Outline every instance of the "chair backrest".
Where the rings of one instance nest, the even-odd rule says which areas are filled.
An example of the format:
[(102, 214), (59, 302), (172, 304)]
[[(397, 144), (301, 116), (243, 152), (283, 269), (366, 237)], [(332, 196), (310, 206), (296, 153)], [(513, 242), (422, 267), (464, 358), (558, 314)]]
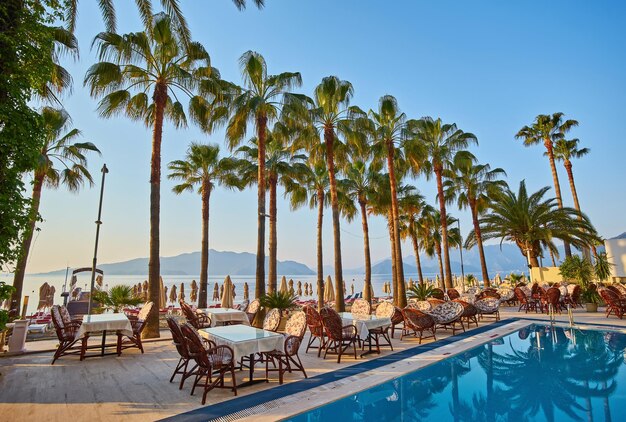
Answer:
[(574, 285), (570, 293), (570, 300), (574, 303), (578, 303), (580, 299), (581, 289), (580, 285)]
[(324, 307), (320, 312), (324, 328), (325, 333), (332, 339), (337, 340), (342, 338), (342, 320), (338, 313), (333, 309), (329, 307)]
[(454, 321), (460, 317), (463, 313), (463, 306), (458, 303), (453, 301), (449, 301), (442, 304), (436, 307), (430, 311), (430, 315), (435, 319), (437, 323), (448, 323)]
[(258, 311), (260, 307), (260, 302), (258, 299), (254, 299), (248, 306), (248, 308), (246, 311), (246, 313), (251, 314), (256, 314)]
[(520, 303), (526, 303), (528, 302), (527, 297), (523, 290), (519, 287), (514, 288), (514, 292), (515, 296)]
[(451, 300), (458, 299), (460, 296), (460, 294), (456, 289), (452, 288), (451, 288), (447, 290), (447, 292), (448, 298)]
[(53, 305), (51, 309), (51, 314), (52, 320), (58, 339), (62, 341), (68, 334), (62, 317), (59, 305)]
[(614, 305), (615, 303), (619, 301), (619, 296), (613, 291), (609, 289), (603, 288), (602, 288), (598, 290), (598, 291), (600, 295), (605, 302), (610, 305)]
[(478, 311), (478, 309), (472, 304), (465, 301), (459, 299), (455, 299), (454, 302), (456, 302), (462, 305), (463, 307), (463, 312), (462, 316), (465, 317), (471, 317), (477, 315)]
[(605, 288), (610, 290), (615, 293), (618, 297), (621, 296), (621, 292), (613, 285), (606, 285)]
[(409, 327), (419, 329), (431, 328), (435, 325), (435, 321), (433, 317), (423, 312), (416, 309), (407, 307), (401, 310), (406, 326)]
[(433, 308), (445, 303), (445, 302), (446, 301), (435, 298), (433, 298), (432, 297), (427, 299), (428, 303), (430, 303), (431, 307)]
[(621, 296), (626, 296), (626, 287), (621, 284), (617, 283), (614, 286), (619, 292)]
[(188, 321), (190, 320), (194, 320), (195, 319), (195, 315), (192, 308), (187, 303), (182, 300), (180, 302), (181, 310)]
[(316, 308), (310, 305), (307, 305), (302, 308), (306, 315), (306, 322), (312, 335), (319, 336), (323, 335), (323, 326), (321, 317), (319, 313)]
[(186, 346), (190, 356), (195, 360), (197, 364), (201, 367), (210, 369), (211, 363), (207, 351), (204, 346), (201, 338), (194, 327), (190, 323), (186, 323), (181, 326), (181, 330), (186, 342)]
[(184, 335), (181, 330), (181, 328), (177, 321), (171, 316), (167, 316), (166, 321), (171, 333), (173, 342), (180, 356), (186, 359), (190, 358), (189, 352), (187, 346), (187, 342)]
[(145, 321), (148, 317), (153, 308), (154, 304), (153, 302), (149, 301), (144, 304), (137, 316), (138, 321)]
[(280, 324), (281, 314), (279, 309), (271, 309), (267, 314), (263, 322), (263, 329), (270, 331), (276, 331)]
[(500, 296), (501, 299), (505, 301), (509, 300), (513, 298), (514, 294), (513, 290), (512, 290), (508, 288), (499, 288), (497, 291), (497, 292)]
[(249, 300), (245, 300), (239, 305), (239, 309), (243, 311), (243, 312), (247, 312), (247, 309), (249, 305), (250, 301)]
[(432, 291), (431, 296), (436, 299), (443, 300), (444, 300), (445, 295), (444, 291), (440, 288), (434, 288)]
[(422, 311), (422, 312), (429, 311), (433, 308), (433, 306), (429, 301), (423, 300), (425, 301), (417, 301), (408, 305), (408, 307), (414, 309)]
[(375, 313), (376, 316), (380, 318), (392, 318), (395, 312), (395, 306), (390, 302), (381, 302), (377, 307)]
[(362, 299), (356, 299), (352, 305), (351, 309), (351, 313), (355, 315), (369, 315), (371, 311), (371, 306), (366, 300)]
[(72, 319), (66, 307), (64, 306), (59, 306), (58, 310), (59, 310), (62, 320), (64, 324), (72, 322)]
[(550, 287), (546, 292), (546, 302), (555, 306), (559, 303), (561, 295), (561, 293), (560, 289), (555, 287)]
[(531, 293), (533, 295), (538, 294), (539, 292), (540, 287), (538, 283), (536, 282), (532, 284)]
[(495, 312), (499, 308), (500, 302), (498, 299), (491, 297), (486, 297), (473, 303), (475, 307), (482, 312)]
[(302, 338), (306, 330), (307, 324), (307, 318), (306, 314), (302, 311), (297, 311), (290, 316), (286, 323), (285, 328), (285, 332), (287, 335), (294, 336)]

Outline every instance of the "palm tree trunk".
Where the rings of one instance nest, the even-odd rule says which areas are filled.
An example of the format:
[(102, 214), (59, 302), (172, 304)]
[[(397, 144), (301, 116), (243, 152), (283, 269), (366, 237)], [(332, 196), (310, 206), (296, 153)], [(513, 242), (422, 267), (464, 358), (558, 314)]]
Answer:
[(15, 289), (11, 297), (11, 304), (10, 309), (16, 311), (16, 316), (20, 314), (21, 300), (26, 267), (28, 261), (28, 257), (35, 229), (40, 203), (41, 195), (45, 174), (36, 174), (35, 175), (31, 203), (31, 207), (28, 226), (23, 238), (20, 250), (20, 256), (17, 262), (14, 277), (13, 286)]
[(398, 297), (397, 302), (399, 307), (403, 308), (407, 305), (406, 296), (403, 263), (401, 248), (401, 241), (399, 225), (399, 212), (394, 162), (394, 154), (395, 152), (393, 142), (387, 141), (388, 154), (387, 155), (387, 162), (389, 173), (391, 193), (391, 199), (393, 219), (394, 243), (396, 258), (396, 271), (398, 291), (397, 292)]
[(442, 258), (442, 251), (441, 244), (437, 242), (435, 245), (436, 254), (438, 259), (439, 268), (440, 276), (439, 287), (443, 290), (445, 291), (444, 272), (444, 268)]
[(469, 205), (471, 210), (474, 229), (475, 235), (477, 242), (477, 246), (479, 254), (481, 266), (483, 280), (485, 287), (490, 287), (490, 280), (487, 267), (484, 251), (482, 239), (482, 235), (477, 212), (476, 203), (474, 199), (469, 201)]
[(332, 127), (326, 127), (324, 131), (324, 136), (326, 147), (326, 154), (329, 178), (333, 226), (334, 246), (335, 294), (335, 308), (337, 312), (345, 312), (345, 307), (343, 289), (342, 262), (341, 255), (340, 226), (340, 218), (334, 160), (334, 150), (333, 146), (334, 140), (334, 132)]
[(276, 226), (277, 216), (277, 178), (275, 174), (271, 174), (269, 178), (269, 184), (270, 194), (269, 203), (270, 207), (269, 214), (269, 253), (268, 292), (271, 293), (276, 292), (277, 288), (277, 230)]
[[(547, 137), (544, 141), (544, 145), (547, 151), (548, 156), (555, 189), (555, 193), (557, 201), (559, 208), (563, 208), (563, 204), (560, 186), (559, 180), (554, 158), (553, 147), (552, 141)], [(566, 257), (571, 257), (571, 248), (569, 242), (564, 242), (564, 248)]]
[(392, 269), (392, 286), (393, 302), (395, 306), (399, 306), (397, 301), (398, 297), (397, 290), (398, 292), (397, 279), (398, 281), (397, 272), (397, 259), (395, 245), (394, 232), (392, 222), (392, 211), (390, 206), (387, 217), (387, 223), (389, 232), (390, 244), (391, 255)]
[[(161, 153), (163, 121), (164, 119), (164, 110), (167, 99), (167, 87), (159, 82), (155, 87), (153, 99), (155, 104), (155, 113), (151, 161), (150, 194), (150, 239), (149, 268), (148, 281), (149, 285), (148, 294), (149, 300), (156, 304), (160, 303), (160, 206)], [(160, 337), (159, 326), (159, 307), (155, 305), (147, 319), (145, 328), (143, 332), (143, 338), (156, 338)]]
[(444, 283), (446, 289), (453, 287), (449, 252), (448, 231), (447, 216), (446, 211), (445, 200), (443, 191), (442, 176), (442, 169), (436, 166), (435, 171), (437, 183), (437, 187), (440, 209), (441, 218), (442, 240), (441, 245), (443, 249), (444, 265), (445, 274)]
[(414, 251), (416, 259), (416, 265), (418, 272), (419, 283), (423, 285), (424, 282), (421, 265), (421, 261), (419, 253), (419, 247), (418, 243), (417, 234), (413, 232), (411, 234), (411, 238)]
[(323, 266), (323, 252), (322, 237), (323, 219), (325, 194), (323, 189), (318, 189), (317, 194), (318, 209), (317, 228), (317, 290), (319, 294), (318, 301), (318, 312), (322, 309), (323, 305), (324, 291)]
[(365, 267), (365, 278), (363, 292), (363, 297), (367, 302), (371, 304), (372, 297), (371, 296), (371, 259), (370, 255), (369, 234), (366, 207), (366, 202), (361, 200), (359, 202), (361, 212), (362, 220), (362, 227), (364, 235), (364, 245)]
[[(573, 198), (575, 207), (578, 212), (581, 213), (581, 209), (578, 197), (573, 174), (571, 161), (567, 160), (563, 163), (567, 173), (571, 191)], [(583, 256), (590, 260), (591, 256), (589, 247), (585, 247), (582, 251), (583, 252)], [(582, 220), (582, 215), (578, 217)]]
[(201, 189), (202, 205), (202, 235), (201, 258), (200, 281), (199, 289), (198, 308), (206, 308), (208, 300), (208, 276), (209, 254), (209, 204), (211, 191), (208, 180), (203, 180)]
[[(257, 122), (258, 158), (257, 156), (258, 166), (257, 182), (258, 190), (257, 242), (256, 263), (256, 273), (255, 298), (258, 299), (265, 295), (265, 220), (266, 212), (265, 208), (266, 202), (266, 184), (265, 171), (266, 149), (266, 135), (267, 117), (264, 115), (257, 115)], [(257, 313), (253, 325), (260, 326), (264, 318), (266, 312), (262, 311)]]

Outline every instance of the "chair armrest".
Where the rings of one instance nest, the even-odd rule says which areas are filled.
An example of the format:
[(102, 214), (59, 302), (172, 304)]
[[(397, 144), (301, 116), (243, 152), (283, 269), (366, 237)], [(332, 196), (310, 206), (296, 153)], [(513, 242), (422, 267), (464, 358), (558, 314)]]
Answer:
[(233, 363), (234, 357), (234, 353), (231, 347), (226, 345), (219, 345), (207, 350), (207, 355), (219, 355), (221, 354), (224, 358), (228, 354), (228, 360), (224, 361), (224, 359), (220, 362), (223, 365), (229, 365)]
[(343, 327), (342, 328), (342, 335), (349, 334), (350, 336), (350, 334), (354, 337), (356, 337), (357, 333), (357, 330), (355, 326), (351, 324)]

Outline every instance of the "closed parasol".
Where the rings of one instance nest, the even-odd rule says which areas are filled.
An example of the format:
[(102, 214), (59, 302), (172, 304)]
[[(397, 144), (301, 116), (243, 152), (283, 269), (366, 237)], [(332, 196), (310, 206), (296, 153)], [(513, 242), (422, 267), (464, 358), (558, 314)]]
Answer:
[(138, 296), (137, 285), (133, 285), (132, 290), (132, 294), (134, 297)]
[(243, 297), (244, 301), (247, 300), (249, 300), (249, 287), (247, 282), (244, 282), (243, 289)]
[(223, 288), (223, 294), (221, 300), (221, 308), (233, 308), (233, 296), (232, 298), (233, 287), (232, 282), (230, 276), (226, 276), (226, 278), (222, 286)]
[(369, 285), (370, 291), (370, 296), (372, 299), (375, 298), (374, 289), (373, 290), (373, 286), (370, 282), (370, 287)]
[(297, 283), (297, 291), (298, 296), (302, 296), (302, 291), (303, 285), (301, 281), (299, 280)]
[(178, 300), (181, 301), (185, 301), (185, 298), (184, 283), (181, 283), (180, 286), (180, 290), (178, 296)]
[(166, 291), (164, 287), (164, 283), (162, 278), (160, 275), (159, 280), (160, 287), (159, 304), (159, 309), (162, 309), (167, 307), (167, 300)]
[(146, 302), (148, 299), (148, 282), (146, 279), (143, 283), (142, 289), (143, 293), (143, 298)]
[(168, 295), (167, 296), (168, 288), (167, 286), (164, 286), (163, 293), (162, 292), (164, 299), (165, 297), (165, 306), (163, 307), (167, 307), (168, 299), (167, 301)]
[(347, 291), (346, 286), (345, 279), (343, 282), (343, 293), (345, 297)]
[(354, 295), (354, 283), (351, 283), (351, 295)]
[(219, 301), (220, 298), (219, 293), (219, 286), (217, 282), (216, 282), (214, 286), (214, 289), (212, 299), (214, 301)]
[(191, 302), (196, 302), (198, 298), (198, 285), (196, 281), (197, 280), (192, 280), (191, 286), (190, 299)]
[(294, 287), (294, 283), (293, 279), (290, 279), (288, 284), (289, 288), (289, 293), (292, 297), (295, 293)]
[(233, 301), (235, 300), (236, 296), (236, 286), (232, 282), (231, 280), (232, 286), (232, 293)]
[(100, 273), (96, 278), (95, 281), (97, 285), (100, 289), (103, 287), (103, 277)]
[(44, 282), (40, 288), (39, 291), (39, 302), (37, 308), (38, 311), (47, 307), (48, 297), (50, 287), (48, 283)]
[(49, 289), (47, 299), (47, 304), (48, 308), (51, 308), (54, 304), (54, 295), (55, 297), (56, 290), (54, 286), (50, 286)]
[(177, 290), (176, 285), (173, 285), (170, 291), (169, 298), (171, 303), (176, 303), (177, 295)]
[(500, 274), (501, 273), (497, 273), (494, 279), (494, 283), (497, 285), (498, 285), (502, 284), (502, 280)]
[(279, 291), (279, 292), (283, 294), (287, 294), (288, 292), (287, 281), (284, 275), (281, 280)]
[(71, 279), (70, 284), (69, 290), (72, 291), (75, 289), (77, 282), (77, 277), (76, 275), (72, 275)]
[(327, 279), (324, 288), (324, 301), (326, 302), (330, 302), (335, 300), (335, 294), (332, 280), (330, 276), (327, 276)]
[(220, 287), (219, 294), (219, 296), (217, 300), (221, 300), (222, 296), (223, 298), (224, 291), (224, 287), (223, 283)]

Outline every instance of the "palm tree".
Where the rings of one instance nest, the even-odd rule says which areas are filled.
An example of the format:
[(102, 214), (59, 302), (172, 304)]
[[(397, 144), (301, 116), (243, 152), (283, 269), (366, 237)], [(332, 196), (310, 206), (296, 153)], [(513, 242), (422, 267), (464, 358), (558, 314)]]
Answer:
[[(558, 256), (558, 252), (552, 239), (560, 239), (582, 248), (600, 240), (595, 229), (587, 217), (576, 210), (568, 207), (559, 208), (555, 198), (545, 199), (544, 197), (549, 188), (545, 187), (536, 192), (529, 195), (524, 180), (519, 185), (518, 193), (513, 192), (508, 187), (493, 197), (489, 212), (479, 219), (480, 229), (484, 240), (497, 239), (514, 242), (519, 248), (523, 256), (527, 257), (531, 266), (539, 267), (538, 257), (541, 255), (542, 247), (547, 248)], [(470, 234), (466, 242), (466, 246), (470, 246), (476, 243), (475, 235)]]
[(74, 142), (82, 134), (77, 128), (71, 128), (71, 118), (65, 110), (44, 107), (41, 112), (45, 136), (43, 140), (34, 174), (34, 178), (29, 223), (21, 244), (21, 252), (15, 268), (11, 304), (12, 309), (20, 309), (25, 272), (36, 223), (38, 219), (42, 191), (44, 186), (55, 189), (62, 185), (66, 187), (71, 192), (76, 192), (87, 182), (90, 186), (93, 185), (93, 179), (87, 168), (87, 158), (85, 154), (91, 152), (101, 153), (92, 142)]
[(209, 145), (196, 143), (191, 143), (184, 160), (172, 161), (168, 166), (170, 170), (169, 179), (179, 180), (181, 183), (171, 188), (177, 195), (187, 191), (193, 192), (198, 185), (198, 192), (201, 196), (202, 206), (202, 237), (200, 278), (198, 308), (207, 308), (208, 295), (209, 234), (209, 211), (210, 195), (217, 184), (231, 188), (242, 188), (241, 183), (236, 171), (236, 161), (229, 157), (224, 159), (219, 157), (220, 147), (216, 144)]
[[(422, 246), (429, 257), (437, 256), (439, 266), (440, 286), (443, 290), (453, 287), (445, 284), (444, 279), (444, 266), (442, 258), (443, 231), (442, 218), (440, 212), (431, 207), (432, 213), (423, 215), (421, 223), (424, 233), (422, 237)], [(461, 238), (459, 229), (455, 227), (450, 227), (448, 231), (449, 243), (451, 247), (460, 246), (461, 242)], [(457, 222), (457, 219), (447, 214), (446, 219), (451, 225)]]
[[(292, 180), (300, 180), (300, 176), (309, 170), (304, 162), (307, 157), (302, 154), (293, 154), (289, 147), (290, 139), (289, 128), (277, 122), (272, 131), (268, 131), (266, 143), (266, 160), (265, 164), (266, 174), (266, 182), (269, 187), (269, 260), (268, 283), (268, 293), (277, 292), (277, 192), (278, 184), (286, 185)], [(248, 185), (257, 183), (258, 167), (255, 161), (258, 156), (258, 142), (256, 138), (250, 140), (250, 144), (238, 148), (236, 152), (240, 157), (238, 168), (238, 173)]]
[[(314, 131), (319, 134), (314, 138), (320, 139), (319, 132), (322, 131), (330, 187), (334, 244), (334, 261), (336, 300), (335, 305), (337, 312), (343, 312), (345, 308), (343, 289), (343, 277), (341, 253), (340, 226), (340, 208), (337, 185), (335, 155), (343, 147), (336, 132), (345, 134), (350, 131), (351, 116), (355, 113), (360, 113), (359, 109), (349, 107), (350, 100), (353, 94), (353, 88), (350, 82), (341, 80), (335, 76), (329, 76), (322, 79), (321, 83), (315, 88), (313, 99), (299, 94), (292, 94), (286, 97), (285, 113), (298, 122), (307, 130)], [(313, 137), (305, 135), (304, 139), (309, 142)], [(318, 150), (315, 146), (309, 145), (309, 150)]]
[(311, 209), (317, 208), (317, 273), (317, 290), (319, 294), (318, 308), (320, 311), (323, 306), (324, 288), (322, 233), (324, 207), (328, 206), (330, 197), (328, 172), (323, 160), (311, 161), (310, 159), (308, 169), (305, 173), (300, 175), (298, 180), (288, 180), (285, 187), (286, 193), (290, 198), (290, 204), (292, 210), (308, 204)]
[(567, 173), (575, 207), (580, 213), (581, 211), (573, 174), (571, 159), (575, 158), (578, 159), (583, 157), (591, 151), (587, 148), (583, 148), (579, 149), (578, 147), (579, 139), (566, 140), (564, 139), (558, 139), (554, 146), (554, 158), (559, 161), (562, 161)]
[(490, 282), (484, 252), (482, 238), (478, 218), (488, 207), (491, 195), (506, 187), (506, 183), (497, 177), (506, 176), (506, 172), (502, 168), (491, 169), (489, 164), (474, 164), (461, 158), (454, 166), (455, 170), (446, 172), (447, 179), (444, 183), (445, 196), (447, 201), (451, 202), (456, 199), (459, 209), (470, 208), (476, 241), (480, 258), (483, 282), (490, 287)]
[(401, 217), (401, 238), (405, 239), (410, 237), (414, 252), (418, 274), (418, 280), (420, 284), (424, 284), (424, 279), (422, 269), (420, 255), (420, 235), (422, 220), (426, 214), (434, 212), (434, 208), (426, 204), (424, 197), (420, 194), (416, 192), (408, 195), (401, 199), (400, 203)]
[[(84, 84), (89, 87), (93, 97), (102, 97), (98, 107), (99, 116), (107, 118), (119, 115), (124, 115), (134, 120), (142, 121), (146, 126), (153, 128), (150, 185), (150, 219), (149, 300), (159, 304), (160, 290), (160, 263), (159, 259), (160, 239), (159, 223), (160, 217), (161, 148), (164, 120), (170, 120), (177, 128), (186, 126), (187, 120), (183, 105), (178, 99), (181, 95), (190, 97), (190, 114), (198, 116), (207, 114), (201, 109), (206, 102), (204, 98), (194, 95), (202, 82), (208, 80), (219, 80), (219, 72), (210, 66), (210, 54), (198, 43), (191, 43), (185, 49), (182, 41), (174, 30), (174, 25), (166, 14), (154, 15), (152, 31), (132, 33), (121, 35), (111, 32), (102, 32), (95, 37), (93, 44), (97, 46), (99, 62), (91, 66), (86, 74)], [(148, 318), (144, 336), (148, 338), (159, 337), (158, 312), (156, 307)], [(147, 95), (152, 89), (152, 96)]]
[(54, 41), (51, 49), (52, 65), (50, 78), (41, 85), (37, 90), (37, 96), (46, 102), (61, 107), (61, 102), (58, 95), (72, 91), (73, 80), (71, 74), (60, 63), (60, 57), (67, 54), (77, 60), (79, 55), (78, 41), (76, 37), (69, 31), (61, 27), (51, 27), (50, 29)]
[[(551, 115), (538, 115), (531, 126), (525, 126), (519, 130), (515, 137), (523, 140), (524, 146), (531, 146), (542, 143), (546, 149), (546, 154), (548, 157), (552, 174), (556, 197), (559, 208), (563, 208), (562, 196), (555, 162), (554, 149), (554, 143), (560, 139), (564, 139), (565, 134), (572, 128), (578, 126), (578, 121), (571, 119), (563, 121), (564, 113), (558, 112)], [(571, 249), (569, 243), (564, 242), (564, 246), (566, 257), (571, 256)]]
[[(413, 139), (406, 143), (406, 150), (407, 158), (415, 167), (416, 164), (421, 168), (415, 169), (425, 173), (428, 179), (434, 173), (436, 179), (441, 221), (442, 238), (441, 243), (443, 248), (445, 284), (446, 288), (452, 288), (452, 276), (449, 253), (448, 225), (445, 200), (443, 189), (443, 173), (453, 169), (456, 161), (461, 159), (471, 161), (475, 158), (466, 151), (457, 156), (459, 152), (464, 150), (471, 144), (477, 144), (477, 138), (471, 133), (467, 133), (457, 128), (456, 124), (443, 124), (441, 119), (433, 119), (429, 117), (425, 117), (411, 124), (411, 129), (414, 134)], [(423, 148), (427, 151), (428, 160), (423, 160)]]
[(231, 149), (240, 144), (246, 134), (248, 123), (251, 122), (255, 125), (258, 151), (257, 161), (258, 211), (257, 219), (258, 223), (256, 263), (256, 276), (255, 297), (260, 299), (265, 293), (265, 255), (266, 179), (266, 144), (268, 124), (277, 119), (281, 107), (280, 99), (289, 90), (296, 86), (300, 86), (302, 82), (300, 73), (286, 72), (275, 75), (268, 75), (266, 63), (262, 55), (253, 51), (248, 51), (240, 57), (240, 66), (244, 83), (241, 93), (232, 100), (231, 109), (231, 114), (226, 133)]

